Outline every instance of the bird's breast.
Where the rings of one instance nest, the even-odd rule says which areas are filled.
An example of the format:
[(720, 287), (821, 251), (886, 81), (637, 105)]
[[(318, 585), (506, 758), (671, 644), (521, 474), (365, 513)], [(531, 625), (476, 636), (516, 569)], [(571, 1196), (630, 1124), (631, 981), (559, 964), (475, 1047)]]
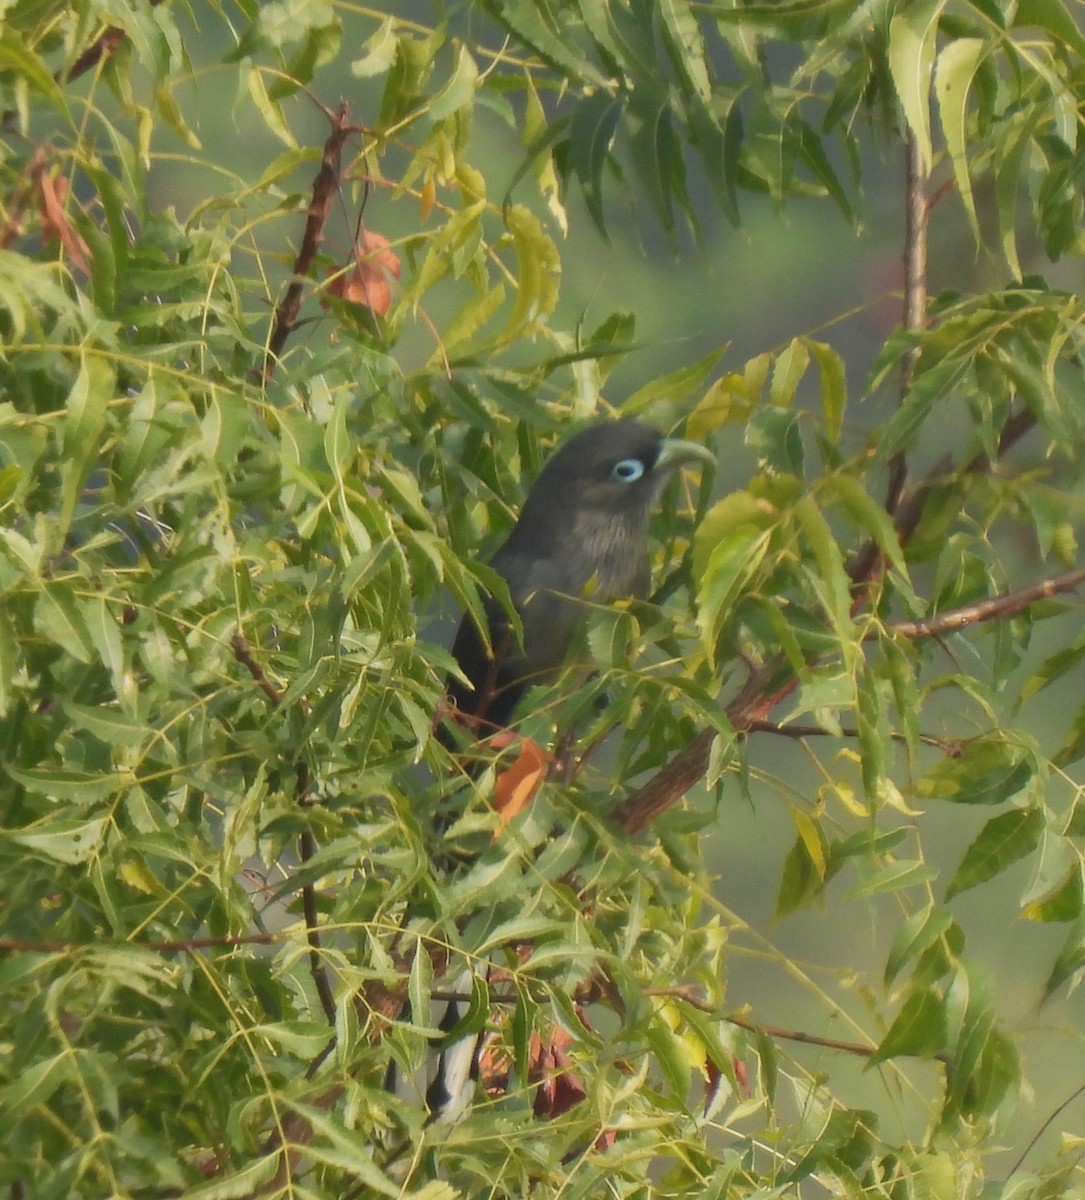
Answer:
[(632, 519), (630, 514), (614, 514), (594, 512), (581, 515), (574, 527), (573, 540), (578, 568), (575, 591), (599, 603), (643, 594), (647, 586), (647, 559), (645, 545), (645, 521)]

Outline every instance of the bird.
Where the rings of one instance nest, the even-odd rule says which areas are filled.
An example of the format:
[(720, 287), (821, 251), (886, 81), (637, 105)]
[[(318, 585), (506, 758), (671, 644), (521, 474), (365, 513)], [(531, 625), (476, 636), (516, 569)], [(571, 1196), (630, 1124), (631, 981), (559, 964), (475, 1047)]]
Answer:
[[(683, 464), (715, 465), (715, 455), (698, 443), (665, 437), (655, 428), (631, 418), (598, 422), (573, 435), (549, 458), (529, 492), (514, 527), (488, 563), (505, 582), (521, 628), (518, 632), (503, 603), (492, 597), (484, 598), (485, 634), (469, 613), (462, 618), (451, 650), (460, 674), (448, 676), (446, 691), (460, 717), (479, 736), (508, 725), (525, 694), (533, 684), (546, 682), (560, 671), (577, 628), (591, 606), (646, 594), (649, 583), (647, 525), (655, 498), (668, 477)], [(458, 997), (433, 1006), (430, 1019), (445, 1037), (438, 1055), (429, 1061), (423, 1094), (431, 1121), (455, 1121), (468, 1107), (480, 1070), (480, 1061), (491, 1034), (487, 1030), (449, 1038), (468, 1012), (476, 975), (487, 980), (490, 964), (480, 961), (460, 973), (452, 988)]]
[(669, 476), (683, 464), (716, 465), (713, 453), (699, 443), (666, 437), (650, 425), (629, 418), (600, 421), (573, 435), (549, 458), (529, 492), (514, 527), (488, 564), (505, 581), (521, 627), (519, 636), (503, 604), (492, 596), (484, 599), (485, 637), (471, 614), (464, 614), (451, 650), (461, 675), (450, 675), (445, 688), (461, 720), (478, 736), (508, 725), (518, 704), (532, 685), (547, 682), (560, 671), (577, 628), (592, 606), (645, 595), (649, 585), (647, 526), (654, 499)]

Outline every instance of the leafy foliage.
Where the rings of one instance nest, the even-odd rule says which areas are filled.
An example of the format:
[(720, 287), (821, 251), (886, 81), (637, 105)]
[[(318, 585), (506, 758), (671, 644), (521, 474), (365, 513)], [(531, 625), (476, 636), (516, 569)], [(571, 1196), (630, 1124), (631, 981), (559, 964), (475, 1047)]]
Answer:
[[(988, 889), (1019, 889), (1022, 920), (1057, 933), (1037, 1000), (1060, 999), (1085, 970), (1082, 801), (1074, 771), (1085, 746), (1084, 712), (1038, 733), (1035, 706), (1076, 674), (1085, 650), (1070, 624), (1082, 441), (1081, 300), (1047, 264), (1081, 257), (1083, 36), (1062, 0), (864, 5), (526, 0), (468, 7), (439, 21), (291, 0), (182, 9), (81, 2), (7, 5), (0, 40), (0, 683), (2, 928), (0, 970), (0, 1182), (29, 1196), (733, 1196), (814, 1189), (858, 1196), (979, 1195), (999, 1144), (1026, 1150), (1014, 1106), (1023, 1076), (1021, 1041), (991, 972), (970, 951), (963, 901)], [(754, 477), (729, 496), (686, 478), (669, 490), (654, 528), (655, 596), (591, 616), (584, 646), (598, 670), (537, 691), (523, 731), (572, 755), (511, 822), (493, 809), (493, 754), (469, 777), (433, 733), (450, 660), (434, 619), (498, 586), (483, 562), (550, 447), (568, 425), (609, 411), (603, 387), (636, 331), (627, 311), (570, 331), (556, 317), (574, 189), (605, 234), (617, 199), (631, 194), (676, 245), (701, 234), (712, 199), (735, 222), (752, 194), (823, 199), (858, 223), (868, 141), (896, 145), (903, 132), (920, 164), (957, 197), (937, 208), (1007, 281), (942, 296), (885, 342), (867, 391), (902, 395), (885, 422), (864, 432), (837, 347), (809, 334), (722, 370), (717, 353), (643, 385), (621, 411), (748, 451)], [(781, 921), (850, 889), (876, 915), (883, 977), (832, 993), (712, 895), (702, 841), (741, 788), (760, 805), (772, 789), (748, 753), (755, 735), (803, 740), (819, 782), (781, 786), (794, 834), (775, 893)], [(476, 979), (460, 1029), (494, 1032), (476, 1102), (461, 1122), (439, 1122), (385, 1083), (423, 1068), (441, 1034), (428, 1014), (468, 966)], [(778, 1030), (725, 989), (730, 954), (771, 956), (802, 991), (805, 1031)], [(1021, 1198), (1080, 1191), (1080, 1141), (1068, 1134), (1063, 1155), (1005, 1184)], [(483, 118), (516, 138), (518, 165), (496, 166), (476, 128)], [(949, 813), (970, 831), (946, 863), (928, 819)]]

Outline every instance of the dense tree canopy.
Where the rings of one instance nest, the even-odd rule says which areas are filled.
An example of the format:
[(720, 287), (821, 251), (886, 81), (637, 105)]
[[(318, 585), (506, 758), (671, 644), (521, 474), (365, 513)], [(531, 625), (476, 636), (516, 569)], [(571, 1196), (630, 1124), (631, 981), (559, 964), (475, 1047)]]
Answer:
[[(11, 0), (0, 7), (0, 859), (0, 1181), (13, 1197), (722, 1196), (1048, 1197), (1082, 1192), (1082, 1140), (1062, 1102), (1080, 1081), (1081, 1007), (1066, 999), (1085, 966), (1085, 813), (1076, 776), (1085, 745), (1077, 549), (1085, 423), (1081, 298), (1085, 37), (1064, 0), (703, 0), (533, 0), (375, 9), (319, 0), (201, 3)], [(670, 484), (652, 526), (654, 590), (649, 600), (594, 607), (574, 669), (530, 698), (512, 738), (479, 744), (472, 772), (434, 735), (450, 660), (446, 620), (503, 590), (486, 563), (555, 442), (587, 419), (621, 412), (750, 462), (750, 480), (727, 494), (706, 471)], [(585, 320), (586, 299), (559, 292), (582, 226), (594, 226), (599, 254), (631, 253), (629, 227), (682, 265), (758, 203), (817, 205), (860, 232), (882, 157), (900, 199), (901, 315), (864, 380), (848, 372), (831, 328), (783, 339), (767, 313), (762, 346), (745, 362), (716, 349), (612, 394), (606, 382), (643, 340), (635, 295)], [(716, 897), (704, 848), (731, 809), (772, 804), (786, 813), (791, 844), (771, 882), (781, 923), (826, 905), (844, 945), (870, 930), (878, 967), (824, 977)], [(460, 1121), (428, 1121), (424, 1103), (387, 1089), (390, 1063), (408, 1075), (433, 1055), (432, 1003), (453, 996), (467, 1011), (455, 1033), (492, 1031), (474, 1103)], [(977, 895), (1006, 895), (1043, 967), (1009, 1006), (1005, 971), (972, 949)], [(771, 958), (803, 1026), (784, 1029), (727, 984), (731, 955)], [(1045, 1047), (1066, 1064), (1057, 1096), (1030, 1091), (1029, 1022), (1014, 1013), (1044, 1003), (1055, 1014)], [(953, 292), (926, 295), (930, 227), (976, 262)], [(803, 749), (803, 778), (765, 769), (765, 744)]]

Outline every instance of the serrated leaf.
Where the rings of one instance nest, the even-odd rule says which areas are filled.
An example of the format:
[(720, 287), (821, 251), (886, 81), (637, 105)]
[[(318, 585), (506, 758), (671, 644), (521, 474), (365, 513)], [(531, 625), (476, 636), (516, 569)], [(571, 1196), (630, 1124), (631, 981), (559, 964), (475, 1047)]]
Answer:
[(805, 538), (813, 551), (818, 569), (818, 579), (821, 585), (820, 591), (840, 642), (841, 649), (850, 664), (858, 653), (854, 643), (854, 628), (851, 613), (850, 582), (845, 570), (841, 550), (829, 525), (818, 506), (810, 495), (804, 494), (796, 499), (793, 509)]
[(830, 491), (835, 492), (864, 533), (872, 538), (904, 580), (908, 577), (907, 566), (900, 543), (900, 537), (884, 507), (876, 502), (867, 492), (861, 482), (852, 476), (835, 472), (824, 480), (824, 484)]
[(144, 723), (106, 706), (87, 706), (67, 700), (61, 700), (62, 708), (75, 727), (84, 729), (107, 744), (128, 746), (139, 745), (150, 737), (153, 731)]
[(698, 391), (718, 362), (724, 351), (716, 350), (696, 361), (651, 381), (640, 388), (622, 404), (622, 416), (634, 416), (643, 414), (649, 409), (654, 409), (687, 401), (690, 395)]
[(15, 843), (37, 851), (58, 862), (68, 865), (75, 865), (86, 862), (101, 846), (110, 819), (104, 817), (87, 820), (64, 818), (49, 821), (40, 828), (32, 827), (17, 831), (7, 831), (2, 835)]
[(1058, 43), (1064, 43), (1074, 51), (1078, 57), (1085, 57), (1085, 39), (1073, 15), (1061, 0), (1019, 0), (1012, 10), (1012, 24), (1015, 28), (1033, 26), (1044, 30)]
[(778, 355), (773, 366), (769, 392), (770, 403), (776, 407), (786, 408), (792, 404), (799, 384), (809, 364), (809, 350), (804, 338), (794, 338), (785, 350)]
[(511, 29), (513, 33), (568, 79), (601, 86), (607, 82), (595, 67), (581, 55), (573, 52), (556, 30), (560, 27), (546, 0), (501, 0), (501, 3), (491, 3), (489, 7), (497, 19)]
[(9, 775), (29, 791), (55, 799), (76, 801), (83, 804), (89, 804), (102, 800), (116, 792), (123, 785), (124, 779), (118, 774), (94, 774), (62, 768), (22, 768), (9, 763), (3, 767)]
[(835, 443), (840, 439), (846, 405), (846, 373), (844, 360), (834, 347), (806, 338), (806, 344), (819, 369), (822, 400), (826, 431), (831, 441)]
[(659, 0), (658, 11), (662, 20), (664, 33), (676, 66), (699, 101), (708, 111), (712, 100), (712, 87), (709, 75), (704, 43), (696, 17), (686, 0)]
[(19, 647), (11, 627), (9, 616), (5, 606), (0, 605), (0, 718), (6, 714), (14, 698), (14, 689), (15, 675), (20, 662)]

